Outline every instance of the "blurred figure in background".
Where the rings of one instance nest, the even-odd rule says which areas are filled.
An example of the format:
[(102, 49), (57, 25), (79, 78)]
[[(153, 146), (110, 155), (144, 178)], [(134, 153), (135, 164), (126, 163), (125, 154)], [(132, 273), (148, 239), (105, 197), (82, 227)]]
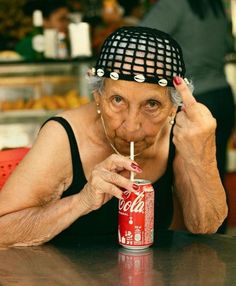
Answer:
[[(174, 2), (171, 0), (159, 0), (145, 16), (140, 25), (154, 28), (162, 30), (172, 35), (182, 46), (188, 74), (188, 78), (192, 78), (195, 88), (194, 94), (198, 101), (206, 105), (210, 110), (217, 121), (216, 139), (217, 149), (217, 156), (218, 168), (223, 182), (226, 171), (226, 160), (227, 144), (233, 129), (234, 123), (234, 101), (232, 92), (226, 80), (224, 69), (224, 58), (226, 54), (231, 48), (231, 44), (229, 40), (231, 36), (229, 25), (224, 9), (224, 6), (221, 0), (179, 0)], [(224, 225), (219, 232), (225, 232), (225, 226)], [(233, 40), (232, 42), (232, 50), (233, 48)]]
[(123, 16), (123, 20), (125, 21), (125, 25), (129, 25), (127, 24), (133, 25), (137, 25), (140, 20), (143, 16), (143, 14), (145, 11), (144, 6), (141, 0), (128, 0), (130, 1), (124, 0), (118, 0), (119, 5), (121, 6), (124, 11)]
[(143, 4), (141, 0), (131, 0), (127, 1), (123, 0), (103, 0), (101, 6), (101, 16), (100, 23), (96, 23), (96, 25), (92, 25), (93, 31), (93, 47), (95, 54), (98, 53), (106, 37), (111, 33), (118, 28), (123, 26), (138, 25), (139, 21), (143, 17), (144, 9)]
[[(59, 32), (66, 34), (68, 29), (69, 19), (69, 7), (68, 3), (64, 0), (55, 0), (57, 1), (51, 0), (29, 0), (23, 8), (26, 15), (32, 15), (35, 10), (39, 10), (42, 11), (43, 17), (43, 28), (46, 29), (52, 28)], [(17, 43), (15, 50), (22, 56), (27, 60), (34, 60), (34, 52), (32, 46), (32, 35), (31, 33)]]

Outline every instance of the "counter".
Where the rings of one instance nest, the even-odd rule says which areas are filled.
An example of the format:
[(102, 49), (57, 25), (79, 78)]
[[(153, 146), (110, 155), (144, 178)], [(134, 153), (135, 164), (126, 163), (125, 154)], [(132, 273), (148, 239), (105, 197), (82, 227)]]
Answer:
[(0, 250), (0, 285), (9, 286), (16, 285), (20, 286), (55, 285), (77, 285), (81, 286), (88, 285), (120, 285), (147, 286), (156, 285), (160, 286), (179, 285), (191, 286), (196, 285), (206, 286), (235, 285), (236, 277), (236, 238), (218, 234), (210, 235), (195, 235), (183, 232), (164, 231), (157, 233), (154, 245), (146, 251), (140, 252), (134, 252), (126, 251), (116, 243), (116, 237), (70, 238), (36, 247), (22, 248), (16, 248)]

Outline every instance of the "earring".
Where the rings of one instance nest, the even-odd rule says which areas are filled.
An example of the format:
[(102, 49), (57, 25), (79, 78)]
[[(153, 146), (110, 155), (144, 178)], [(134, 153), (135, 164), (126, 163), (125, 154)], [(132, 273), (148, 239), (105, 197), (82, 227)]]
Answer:
[(172, 116), (169, 122), (170, 125), (173, 125), (175, 122), (174, 118), (175, 120), (175, 118), (176, 117)]
[(99, 104), (98, 103), (96, 104), (97, 108), (97, 114), (101, 115), (99, 114), (101, 114), (101, 110), (99, 108)]

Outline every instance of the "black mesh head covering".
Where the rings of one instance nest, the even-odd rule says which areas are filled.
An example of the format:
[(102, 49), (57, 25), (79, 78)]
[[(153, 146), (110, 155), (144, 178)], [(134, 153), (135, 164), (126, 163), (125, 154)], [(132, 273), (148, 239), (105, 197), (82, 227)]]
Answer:
[(145, 27), (127, 26), (129, 27), (121, 27), (108, 36), (103, 45), (96, 64), (95, 70), (95, 74), (100, 77), (107, 77), (115, 80), (120, 79), (124, 80), (141, 82), (156, 83), (162, 86), (173, 86), (172, 80), (175, 75), (184, 77), (185, 73), (185, 66), (182, 51), (178, 43), (167, 34), (159, 30)]

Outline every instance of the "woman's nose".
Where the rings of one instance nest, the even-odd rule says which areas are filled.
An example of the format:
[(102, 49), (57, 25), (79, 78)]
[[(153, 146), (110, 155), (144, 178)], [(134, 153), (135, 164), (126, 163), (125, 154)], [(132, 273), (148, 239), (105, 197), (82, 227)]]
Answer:
[(128, 132), (132, 132), (137, 131), (140, 129), (141, 125), (140, 115), (138, 111), (129, 111), (127, 116), (125, 120), (125, 127)]

